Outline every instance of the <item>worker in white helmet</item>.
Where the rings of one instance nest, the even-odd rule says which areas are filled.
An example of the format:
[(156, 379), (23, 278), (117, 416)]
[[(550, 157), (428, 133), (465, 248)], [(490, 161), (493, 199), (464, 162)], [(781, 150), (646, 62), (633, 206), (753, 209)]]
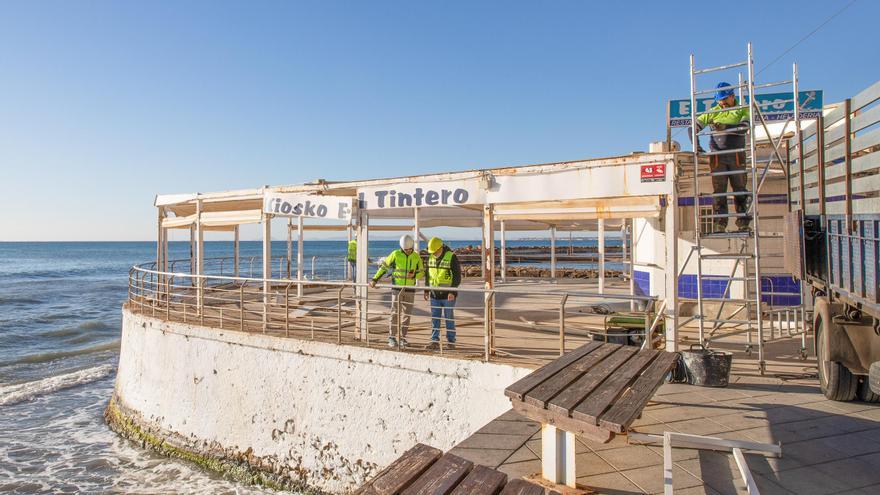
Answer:
[[(407, 345), (406, 336), (410, 322), (414, 301), (414, 287), (419, 279), (424, 277), (424, 268), (421, 258), (418, 253), (414, 251), (414, 238), (409, 235), (403, 235), (400, 239), (399, 244), (400, 248), (395, 250), (384, 259), (379, 269), (370, 281), (370, 286), (375, 289), (377, 281), (387, 274), (391, 275), (393, 287), (388, 345), (393, 348), (398, 346), (402, 348)], [(398, 312), (401, 316), (398, 322)]]

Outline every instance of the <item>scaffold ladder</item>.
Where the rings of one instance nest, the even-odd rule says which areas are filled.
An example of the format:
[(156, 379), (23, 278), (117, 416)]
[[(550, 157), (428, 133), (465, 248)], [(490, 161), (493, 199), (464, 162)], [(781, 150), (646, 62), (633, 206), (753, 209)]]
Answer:
[[(766, 104), (753, 97), (756, 89), (791, 85), (793, 107), (799, 110), (797, 68), (794, 64), (791, 80), (756, 85), (752, 44), (748, 43), (746, 60), (732, 64), (700, 69), (696, 68), (694, 55), (690, 55), (691, 115), (691, 139), (693, 143), (693, 161), (694, 249), (696, 253), (696, 292), (697, 312), (694, 318), (698, 323), (700, 344), (707, 346), (725, 324), (740, 329), (724, 335), (747, 333), (746, 352), (752, 353), (752, 335), (755, 330), (759, 370), (763, 374), (766, 368), (764, 352), (765, 330), (761, 268), (761, 233), (758, 209), (758, 199), (768, 172), (774, 164), (785, 170), (780, 147), (789, 124), (793, 122), (796, 133), (800, 133), (799, 111), (792, 112), (794, 117), (787, 119), (776, 141), (770, 133), (762, 109)], [(744, 67), (748, 77), (744, 81), (740, 71), (737, 84), (727, 87), (739, 93), (735, 105), (724, 110), (748, 109), (748, 120), (735, 130), (707, 128), (709, 132), (698, 132), (697, 119), (702, 115), (716, 113), (723, 110), (703, 109), (697, 107), (699, 97), (717, 92), (717, 88), (698, 90), (697, 78), (708, 74), (717, 75), (725, 71), (740, 70)], [(747, 141), (743, 148), (703, 151), (699, 145), (699, 136), (744, 133)], [(701, 207), (703, 201), (711, 203), (718, 198), (728, 200), (746, 195), (748, 202), (745, 212), (723, 213), (717, 212), (705, 213)], [(742, 169), (701, 171), (701, 161), (708, 157), (712, 161), (733, 153), (746, 155)], [(746, 175), (746, 191), (713, 192), (710, 184), (715, 176)], [(715, 219), (732, 219), (749, 218), (752, 224), (748, 229), (715, 231)], [(762, 126), (771, 146), (769, 156), (761, 159), (757, 158), (755, 128)], [(704, 276), (704, 261), (729, 261), (733, 266), (723, 275)], [(709, 278), (726, 281), (724, 292), (705, 297), (704, 281)], [(728, 239), (733, 242), (720, 243), (710, 252), (703, 244), (704, 239)], [(706, 315), (705, 302), (719, 303), (719, 308), (711, 315)], [(713, 225), (708, 232), (703, 232), (703, 219), (710, 220)], [(734, 306), (733, 312), (725, 317), (722, 313), (727, 305)], [(734, 298), (730, 295), (737, 292), (742, 295)], [(742, 288), (738, 292), (731, 288)]]

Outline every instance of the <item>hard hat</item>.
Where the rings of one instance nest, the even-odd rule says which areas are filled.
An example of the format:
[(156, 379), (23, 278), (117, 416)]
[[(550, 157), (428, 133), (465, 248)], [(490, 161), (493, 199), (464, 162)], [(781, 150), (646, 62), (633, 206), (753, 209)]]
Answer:
[(442, 248), (443, 244), (442, 240), (437, 237), (432, 237), (428, 243), (428, 252), (433, 253)]
[(734, 96), (734, 92), (729, 83), (725, 82), (719, 82), (716, 86), (715, 101), (718, 102), (730, 96)]
[(414, 246), (414, 241), (411, 235), (406, 234), (401, 237), (399, 241), (400, 248), (405, 250), (408, 249), (412, 249)]

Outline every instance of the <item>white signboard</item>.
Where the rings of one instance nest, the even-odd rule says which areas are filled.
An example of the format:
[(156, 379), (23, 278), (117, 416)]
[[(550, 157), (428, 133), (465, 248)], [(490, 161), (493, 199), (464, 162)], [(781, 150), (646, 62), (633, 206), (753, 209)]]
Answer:
[(266, 192), (264, 196), (263, 211), (268, 214), (285, 217), (299, 217), (343, 220), (347, 221), (351, 219), (354, 202), (354, 198), (343, 196), (328, 196), (308, 195), (296, 193), (284, 193)]
[(358, 188), (358, 193), (362, 208), (370, 210), (383, 209), (419, 207), (420, 208), (440, 206), (446, 207), (473, 204), (483, 204), (485, 200), (485, 192), (480, 186), (478, 180), (470, 179), (465, 181), (400, 183), (393, 186), (371, 187)]

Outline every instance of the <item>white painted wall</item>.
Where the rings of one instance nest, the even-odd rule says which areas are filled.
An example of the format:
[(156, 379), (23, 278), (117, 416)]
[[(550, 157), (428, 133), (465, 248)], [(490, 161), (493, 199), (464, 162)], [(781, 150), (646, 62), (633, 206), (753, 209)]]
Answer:
[(502, 389), (532, 371), (503, 365), (296, 340), (166, 322), (124, 311), (121, 352), (115, 394), (123, 407), (139, 412), (147, 426), (175, 432), (196, 441), (217, 442), (224, 448), (244, 452), (251, 447), (254, 456), (276, 458), (282, 464), (303, 474), (309, 485), (331, 492), (343, 492), (361, 483), (374, 470), (385, 466), (418, 441), (448, 450), (510, 407)]

